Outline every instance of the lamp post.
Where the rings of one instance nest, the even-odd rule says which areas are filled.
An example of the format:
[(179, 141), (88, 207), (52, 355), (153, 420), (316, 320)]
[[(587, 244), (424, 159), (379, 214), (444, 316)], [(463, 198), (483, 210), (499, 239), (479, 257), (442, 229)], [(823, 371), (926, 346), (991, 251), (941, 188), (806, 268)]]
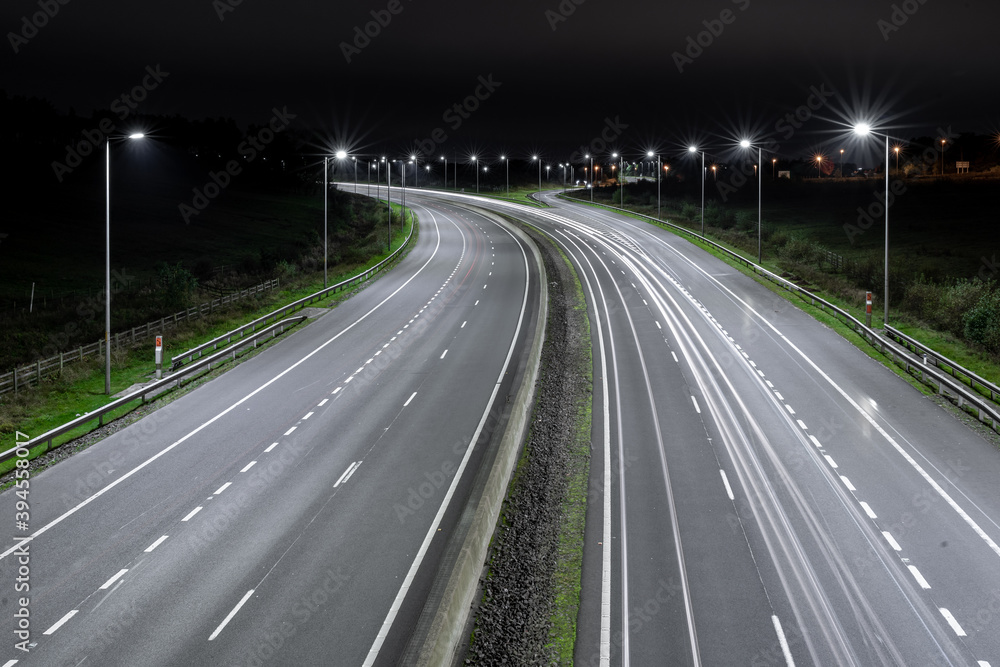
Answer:
[(418, 181), (419, 167), (416, 154), (411, 154), (410, 159), (414, 162), (415, 168), (414, 187), (419, 187), (419, 179)]
[(540, 203), (541, 187), (541, 161), (538, 155), (533, 155), (532, 160), (538, 162), (538, 197)]
[(446, 156), (442, 156), (440, 159), (444, 161), (444, 172), (443, 189), (446, 189), (447, 183), (447, 160)]
[(358, 186), (357, 173), (357, 158), (355, 155), (352, 159), (354, 166), (354, 182), (355, 180), (354, 188), (354, 192), (356, 195)]
[[(328, 192), (328, 187), (326, 165), (329, 162), (328, 157), (325, 161), (324, 176), (324, 289), (327, 285), (328, 273), (328, 226), (327, 222), (328, 216), (327, 206)], [(346, 151), (342, 150), (338, 150), (334, 155), (338, 160), (342, 160), (346, 159), (347, 155)], [(355, 160), (355, 192), (356, 190), (356, 158)]]
[(595, 174), (594, 172), (593, 157), (588, 154), (584, 157), (590, 159), (590, 178), (591, 180), (590, 185), (591, 203), (593, 203)]
[(900, 148), (901, 147), (897, 146), (892, 150), (894, 150), (896, 159), (896, 172), (898, 176), (899, 168), (899, 158)]
[(479, 178), (478, 159), (477, 155), (472, 157), (473, 161), (475, 165), (476, 177), (476, 190), (477, 196), (479, 193)]
[[(106, 252), (105, 271), (105, 343), (104, 347), (105, 357), (105, 393), (110, 396), (111, 386), (110, 380), (111, 362), (111, 292), (110, 247), (110, 136), (106, 141), (106, 211), (105, 248)], [(126, 137), (133, 140), (145, 138), (143, 133), (134, 133)]]
[(505, 163), (506, 171), (506, 193), (509, 198), (509, 161), (504, 154), (499, 157)]
[(328, 254), (327, 243), (328, 217), (328, 172), (329, 158), (327, 155), (324, 159), (324, 173), (323, 185), (324, 203), (324, 288), (327, 288), (327, 258)]
[(941, 139), (941, 147), (942, 145), (941, 154), (941, 175), (944, 176), (944, 153), (946, 141), (945, 139)]
[[(758, 169), (758, 259), (758, 264), (762, 264), (762, 217), (761, 213), (762, 209), (762, 180)], [(749, 150), (752, 146), (749, 140), (744, 139), (740, 142), (740, 146)], [(762, 148), (758, 144), (758, 164), (761, 164), (762, 152)]]
[(706, 173), (705, 170), (705, 156), (704, 151), (700, 151), (696, 146), (690, 146), (688, 150), (692, 153), (701, 153), (701, 226), (702, 230), (701, 233), (703, 237), (705, 233), (704, 216), (705, 201), (704, 203)]
[(816, 156), (817, 170), (817, 177), (821, 179), (821, 170), (822, 156)]
[(772, 158), (772, 180), (775, 180), (775, 175), (777, 158)]
[(623, 157), (616, 153), (612, 153), (612, 158), (620, 158), (620, 163), (619, 168), (618, 177), (620, 188), (620, 200), (619, 204), (621, 208), (624, 208), (624, 193), (623, 189), (624, 181), (624, 168)]
[[(884, 306), (884, 324), (888, 324), (889, 312), (889, 190), (889, 136), (883, 134), (885, 141), (885, 198), (883, 204), (885, 212), (884, 255), (884, 292), (883, 296)], [(854, 132), (861, 137), (870, 134), (879, 135), (873, 131), (870, 125), (866, 123), (860, 123), (854, 127)]]
[(845, 177), (844, 176), (844, 149), (840, 149), (841, 163), (841, 178)]
[[(660, 185), (662, 173), (662, 168), (659, 154), (656, 154), (657, 164), (657, 198), (658, 202), (657, 211), (657, 219), (660, 219), (661, 201), (661, 185)], [(654, 152), (649, 150), (646, 155), (649, 157), (654, 157)]]

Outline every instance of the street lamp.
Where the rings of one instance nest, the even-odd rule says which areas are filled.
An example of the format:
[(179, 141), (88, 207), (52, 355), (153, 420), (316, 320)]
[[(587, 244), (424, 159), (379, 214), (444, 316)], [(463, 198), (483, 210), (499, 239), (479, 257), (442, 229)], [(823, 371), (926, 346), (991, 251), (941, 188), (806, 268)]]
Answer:
[[(889, 312), (889, 197), (889, 136), (882, 134), (885, 140), (885, 199), (883, 203), (885, 212), (884, 257), (884, 324), (888, 324)], [(854, 128), (854, 132), (861, 137), (869, 134), (880, 135), (873, 131), (870, 125), (866, 123), (859, 123)]]
[[(111, 303), (110, 258), (110, 136), (106, 141), (106, 239), (105, 248), (106, 252), (105, 273), (106, 284), (105, 289), (105, 343), (104, 347), (105, 357), (105, 393), (110, 396), (111, 386), (110, 382), (111, 360)], [(126, 137), (131, 140), (143, 139), (145, 135), (141, 133), (133, 133)]]
[(618, 177), (620, 188), (620, 201), (619, 203), (621, 208), (624, 208), (624, 193), (623, 189), (624, 181), (624, 166), (623, 157), (616, 153), (612, 153), (612, 158), (620, 158), (620, 163), (619, 168)]
[(594, 172), (593, 157), (589, 153), (584, 157), (590, 159), (590, 185), (591, 203), (593, 203), (595, 174)]
[(540, 196), (541, 194), (541, 161), (538, 155), (533, 155), (532, 160), (538, 162), (538, 193), (539, 203), (541, 200)]
[(777, 158), (772, 158), (772, 180), (776, 179), (775, 178), (775, 174)]
[[(758, 259), (758, 264), (762, 264), (762, 218), (761, 214), (762, 208), (762, 179), (758, 171)], [(740, 142), (740, 146), (746, 149), (750, 149), (752, 145), (749, 140), (745, 139)], [(758, 164), (762, 164), (761, 160), (762, 156), (762, 148), (758, 144)]]
[(822, 159), (823, 159), (821, 155), (817, 155), (819, 156), (816, 156), (817, 170), (817, 177), (821, 179), (821, 167)]
[(501, 161), (505, 163), (506, 171), (506, 193), (509, 198), (509, 161), (504, 154), (500, 156)]
[(416, 154), (411, 154), (410, 158), (413, 162), (415, 166), (414, 187), (419, 187), (418, 182), (419, 167)]
[(692, 145), (687, 149), (692, 153), (701, 153), (701, 225), (702, 229), (701, 233), (703, 237), (705, 233), (704, 218), (704, 213), (705, 201), (704, 203), (706, 173), (705, 170), (705, 156), (704, 151), (699, 151), (699, 149)]
[(473, 161), (475, 165), (476, 173), (476, 188), (477, 196), (479, 193), (479, 178), (478, 159), (477, 155), (472, 157)]
[(899, 167), (899, 158), (900, 148), (899, 146), (895, 146), (893, 150), (894, 150), (896, 159), (896, 169), (897, 175), (898, 177)]
[(442, 156), (440, 159), (444, 161), (444, 174), (443, 189), (446, 189), (447, 181), (447, 160), (446, 156)]
[(841, 163), (841, 178), (845, 177), (844, 176), (844, 149), (840, 149)]
[[(662, 169), (660, 160), (660, 156), (656, 153), (657, 165), (657, 197), (658, 201), (657, 212), (657, 219), (660, 220), (661, 200), (661, 185), (660, 185), (662, 173)], [(647, 152), (647, 156), (651, 158), (655, 155), (651, 150)]]

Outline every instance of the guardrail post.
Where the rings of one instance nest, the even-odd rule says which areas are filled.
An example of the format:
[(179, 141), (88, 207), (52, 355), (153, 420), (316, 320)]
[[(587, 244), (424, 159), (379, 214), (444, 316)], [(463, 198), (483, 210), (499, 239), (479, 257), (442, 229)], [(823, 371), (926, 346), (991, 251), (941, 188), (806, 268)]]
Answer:
[(16, 364), (13, 370), (13, 380), (14, 392), (16, 395), (18, 388), (18, 384), (17, 369)]

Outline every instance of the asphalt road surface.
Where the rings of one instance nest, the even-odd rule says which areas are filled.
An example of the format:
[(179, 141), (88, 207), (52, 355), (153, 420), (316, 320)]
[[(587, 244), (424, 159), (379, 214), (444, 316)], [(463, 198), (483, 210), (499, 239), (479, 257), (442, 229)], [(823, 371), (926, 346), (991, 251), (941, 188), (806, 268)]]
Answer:
[(561, 244), (577, 268), (590, 306), (595, 376), (593, 453), (576, 665), (1000, 665), (1000, 452), (864, 352), (749, 277), (677, 236), (637, 220), (545, 195), (551, 209), (533, 211), (499, 202), (481, 204), (528, 220)]
[[(484, 217), (444, 204), (415, 204), (421, 231), (410, 254), (395, 268), (338, 307), (268, 349), (92, 447), (30, 480), (30, 540), (4, 549), (0, 557), (6, 641), (0, 646), (0, 665), (329, 665), (394, 664), (406, 645), (478, 465), (482, 444), (501, 423), (505, 397), (517, 386), (537, 308), (539, 278), (531, 250), (510, 231)], [(9, 489), (0, 500), (9, 510), (12, 535), (16, 498)], [(16, 648), (18, 622), (31, 633), (22, 650)], [(26, 624), (13, 616), (23, 605), (30, 615)], [(19, 577), (31, 589), (15, 593)]]

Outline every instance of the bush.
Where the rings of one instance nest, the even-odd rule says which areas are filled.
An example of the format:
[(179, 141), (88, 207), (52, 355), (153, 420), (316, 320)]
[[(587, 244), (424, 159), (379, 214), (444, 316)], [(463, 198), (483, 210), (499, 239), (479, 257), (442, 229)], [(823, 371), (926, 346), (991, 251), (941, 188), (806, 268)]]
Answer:
[(1000, 292), (992, 290), (982, 296), (973, 308), (964, 313), (962, 317), (963, 333), (966, 340), (981, 346), (991, 353), (1000, 352)]

